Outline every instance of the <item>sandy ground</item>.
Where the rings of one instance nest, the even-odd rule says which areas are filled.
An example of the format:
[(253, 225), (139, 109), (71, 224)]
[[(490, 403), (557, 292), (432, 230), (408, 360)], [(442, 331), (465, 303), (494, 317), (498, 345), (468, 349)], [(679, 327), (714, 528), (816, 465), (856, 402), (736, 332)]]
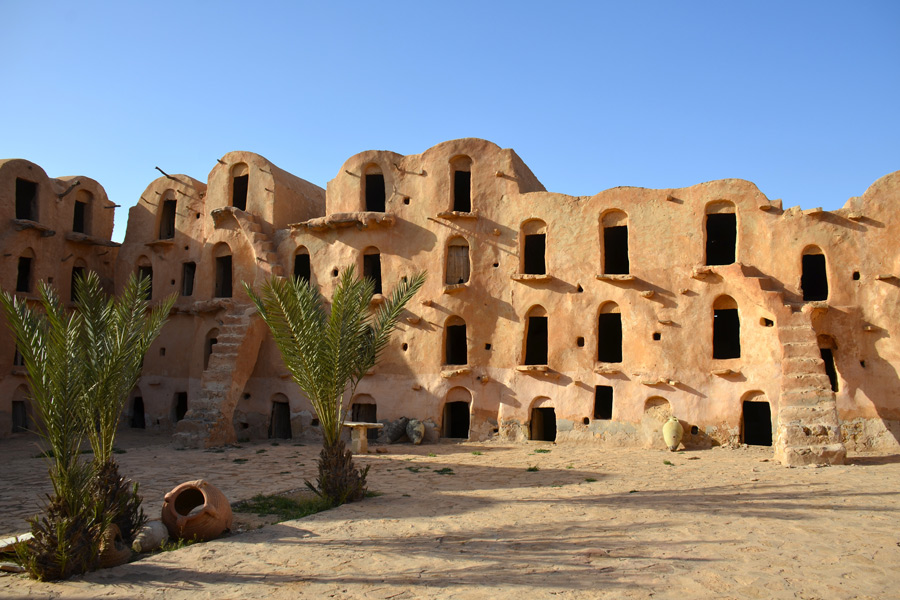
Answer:
[[(748, 448), (674, 453), (547, 444), (447, 444), (426, 446), (396, 445), (358, 459), (361, 465), (371, 465), (370, 488), (384, 495), (308, 517), (165, 553), (61, 583), (39, 584), (20, 575), (0, 577), (0, 598), (164, 598), (168, 599), (323, 598), (734, 598), (870, 599), (900, 598), (900, 455), (855, 455), (847, 466), (788, 469), (770, 461), (770, 449)], [(158, 515), (163, 494), (182, 481), (204, 477), (219, 487), (231, 501), (297, 488), (315, 473), (316, 446), (248, 444), (222, 452), (174, 450), (164, 437), (128, 431), (119, 441), (121, 469), (141, 482), (147, 512)], [(0, 533), (24, 530), (22, 517), (37, 510), (40, 493), (46, 491), (45, 468), (30, 439), (1, 440)]]

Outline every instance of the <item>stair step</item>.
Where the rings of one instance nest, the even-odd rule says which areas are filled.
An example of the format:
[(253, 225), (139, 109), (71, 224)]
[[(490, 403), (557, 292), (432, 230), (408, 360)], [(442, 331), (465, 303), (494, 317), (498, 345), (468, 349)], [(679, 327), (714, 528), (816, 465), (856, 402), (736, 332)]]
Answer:
[(795, 389), (782, 391), (781, 396), (780, 414), (786, 407), (795, 406), (814, 406), (820, 404), (826, 405), (834, 403), (834, 395), (829, 388), (827, 390), (817, 387), (809, 387), (811, 388)]
[(831, 383), (829, 377), (823, 373), (795, 373), (783, 376), (782, 390), (788, 390), (812, 387), (818, 387), (830, 390)]
[(824, 372), (824, 361), (820, 358), (801, 356), (803, 357), (788, 357), (783, 359), (782, 366), (783, 373), (786, 375), (801, 374), (819, 374)]
[(783, 352), (783, 358), (798, 358), (802, 357), (813, 358), (820, 358), (819, 349), (817, 343), (811, 341), (809, 342), (789, 342), (782, 344)]

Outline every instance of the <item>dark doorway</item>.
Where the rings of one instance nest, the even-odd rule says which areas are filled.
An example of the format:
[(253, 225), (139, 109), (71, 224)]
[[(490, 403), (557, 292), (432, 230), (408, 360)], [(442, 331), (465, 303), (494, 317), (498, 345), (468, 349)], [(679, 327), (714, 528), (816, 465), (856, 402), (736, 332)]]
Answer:
[(16, 199), (15, 210), (17, 219), (33, 220), (37, 221), (37, 212), (36, 208), (37, 200), (37, 192), (38, 188), (37, 183), (22, 179), (16, 178)]
[(525, 358), (524, 365), (544, 365), (548, 364), (548, 318), (545, 316), (529, 316), (527, 325)]
[(748, 445), (767, 446), (772, 446), (772, 427), (770, 406), (768, 402), (760, 401), (743, 401), (743, 443)]
[(628, 230), (627, 226), (604, 227), (604, 261), (603, 274), (629, 274), (630, 268), (628, 253)]
[(468, 402), (456, 401), (445, 403), (443, 418), (443, 437), (448, 438), (465, 439), (469, 439), (470, 415), (470, 406)]
[(828, 348), (820, 348), (820, 353), (824, 363), (825, 371), (830, 381), (832, 392), (839, 392), (839, 381), (832, 349)]
[(162, 211), (160, 216), (159, 239), (170, 239), (174, 238), (175, 230), (176, 202), (175, 200), (166, 200), (163, 202)]
[[(373, 403), (354, 403), (352, 407), (351, 416), (351, 420), (355, 422), (372, 423), (377, 423), (377, 405)], [(373, 428), (367, 430), (367, 440), (376, 440), (378, 436), (378, 430)]]
[(292, 435), (290, 417), (290, 407), (288, 402), (277, 401), (273, 401), (268, 434), (268, 438), (273, 439), (290, 439)]
[(19, 257), (18, 262), (16, 291), (27, 293), (31, 291), (31, 286), (32, 258), (28, 257)]
[(546, 244), (546, 234), (531, 234), (524, 237), (524, 251), (523, 274), (546, 274), (545, 254)]
[(85, 218), (87, 210), (87, 203), (76, 200), (74, 204), (73, 225), (73, 232), (80, 233), (86, 233), (86, 220)]
[(215, 297), (227, 298), (232, 297), (232, 255), (227, 255), (216, 258), (216, 274)]
[(736, 214), (731, 213), (723, 214), (707, 214), (706, 219), (706, 232), (707, 236), (706, 247), (706, 265), (727, 265), (735, 263), (737, 234), (736, 223)]
[(386, 204), (386, 197), (385, 182), (383, 174), (380, 173), (376, 174), (367, 174), (365, 177), (365, 210), (375, 212), (385, 212)]
[(134, 396), (132, 403), (132, 412), (130, 424), (130, 428), (136, 428), (145, 429), (146, 426), (145, 421), (145, 414), (143, 400), (141, 396)]
[(713, 359), (725, 359), (740, 358), (741, 354), (740, 337), (740, 321), (737, 309), (715, 309), (713, 327)]
[(25, 401), (20, 401), (12, 400), (12, 433), (24, 432), (28, 430), (28, 418), (26, 405)]
[(373, 292), (375, 294), (382, 294), (382, 280), (380, 254), (376, 253), (374, 254), (366, 254), (363, 258), (363, 273), (364, 277), (372, 279), (375, 284)]
[(72, 269), (70, 287), (71, 292), (70, 293), (71, 300), (74, 302), (77, 300), (76, 295), (77, 283), (76, 283), (79, 279), (83, 279), (85, 276), (85, 267), (81, 266), (74, 266)]
[(622, 362), (623, 358), (622, 345), (622, 325), (620, 313), (603, 313), (598, 316), (598, 349), (597, 360), (600, 362), (610, 362), (615, 363)]
[(471, 212), (471, 171), (455, 171), (454, 176), (454, 201), (453, 210), (460, 212)]
[(311, 281), (311, 268), (310, 255), (305, 253), (297, 253), (294, 258), (294, 266), (293, 273), (294, 277), (299, 279), (308, 283)]
[(802, 268), (801, 285), (804, 301), (822, 301), (827, 300), (828, 294), (828, 287), (826, 267), (826, 263), (824, 254), (810, 254), (802, 256)]
[(183, 262), (182, 283), (182, 296), (191, 296), (193, 293), (194, 281), (196, 270), (196, 262)]
[(593, 419), (602, 420), (611, 420), (613, 407), (613, 388), (610, 386), (603, 386), (599, 385), (595, 387), (595, 398)]
[(458, 324), (456, 325), (450, 325), (446, 327), (446, 365), (467, 365), (467, 351), (466, 328), (466, 324)]
[(249, 185), (249, 175), (233, 176), (233, 200), (232, 204), (234, 207), (245, 211), (247, 206), (248, 191)]
[(149, 284), (147, 290), (146, 298), (148, 301), (152, 299), (152, 285), (153, 273), (152, 266), (138, 266), (138, 279), (146, 279)]
[(540, 441), (555, 441), (556, 437), (556, 424), (555, 409), (548, 407), (532, 408), (531, 423), (531, 440)]
[(188, 410), (188, 394), (185, 392), (177, 392), (175, 396), (175, 422), (182, 420), (185, 416)]

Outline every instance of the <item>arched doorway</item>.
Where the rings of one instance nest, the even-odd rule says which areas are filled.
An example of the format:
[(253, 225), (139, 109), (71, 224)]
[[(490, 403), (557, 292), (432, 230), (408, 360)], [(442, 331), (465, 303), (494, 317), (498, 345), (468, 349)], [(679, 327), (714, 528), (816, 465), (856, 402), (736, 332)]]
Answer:
[(450, 390), (446, 396), (443, 413), (443, 418), (442, 437), (458, 439), (469, 439), (471, 403), (471, 393), (465, 388), (457, 387)]
[(534, 441), (544, 441), (555, 442), (557, 433), (555, 409), (552, 405), (552, 401), (548, 398), (537, 398), (532, 405), (531, 414), (530, 439)]

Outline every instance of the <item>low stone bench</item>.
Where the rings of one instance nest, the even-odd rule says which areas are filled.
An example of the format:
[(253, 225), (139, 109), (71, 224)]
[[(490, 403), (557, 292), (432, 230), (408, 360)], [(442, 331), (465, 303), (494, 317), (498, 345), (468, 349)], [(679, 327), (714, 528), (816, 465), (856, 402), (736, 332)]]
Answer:
[(356, 422), (345, 422), (343, 425), (351, 430), (351, 452), (354, 454), (366, 454), (368, 450), (368, 429), (379, 429), (385, 427), (380, 423)]

